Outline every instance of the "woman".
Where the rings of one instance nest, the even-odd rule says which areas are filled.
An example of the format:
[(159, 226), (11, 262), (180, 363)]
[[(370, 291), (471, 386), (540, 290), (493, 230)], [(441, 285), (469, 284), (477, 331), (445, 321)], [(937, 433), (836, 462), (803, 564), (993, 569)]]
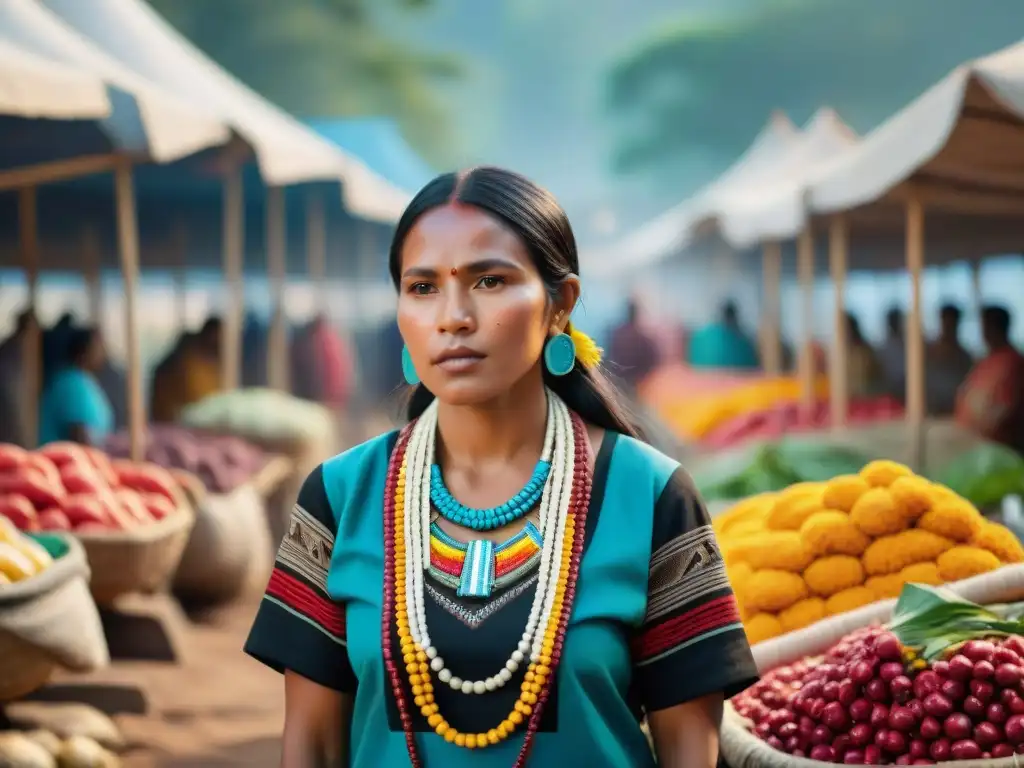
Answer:
[(400, 432), (381, 436), (324, 463), (306, 480), (249, 639), (247, 652), (285, 674), (286, 717), (282, 765), (289, 768), (329, 765), (473, 768), (571, 764), (623, 768), (655, 764), (638, 720), (646, 712), (660, 766), (706, 768), (715, 765), (722, 700), (753, 683), (757, 674), (706, 511), (680, 466), (643, 443), (596, 368), (601, 352), (568, 322), (580, 293), (577, 246), (566, 216), (551, 195), (518, 175), (489, 167), (438, 177), (417, 195), (399, 222), (390, 253), (407, 381), (418, 382), (409, 404), (410, 425)]
[(39, 439), (41, 444), (57, 441), (71, 441), (100, 447), (115, 426), (113, 408), (96, 377), (104, 362), (105, 352), (99, 331), (92, 328), (70, 330), (66, 343), (66, 358), (63, 366), (56, 372), (44, 391), (40, 405)]

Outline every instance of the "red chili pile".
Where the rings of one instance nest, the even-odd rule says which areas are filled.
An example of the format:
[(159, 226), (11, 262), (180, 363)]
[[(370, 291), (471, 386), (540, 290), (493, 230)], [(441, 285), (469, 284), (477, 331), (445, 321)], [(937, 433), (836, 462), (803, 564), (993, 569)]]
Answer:
[(893, 634), (880, 627), (869, 627), (846, 636), (824, 655), (773, 670), (731, 702), (738, 713), (753, 722), (755, 734), (776, 749), (792, 755), (832, 763), (859, 765), (927, 765), (947, 761), (1001, 758), (1024, 753), (1024, 643), (1022, 636), (967, 642), (929, 665), (903, 648)]

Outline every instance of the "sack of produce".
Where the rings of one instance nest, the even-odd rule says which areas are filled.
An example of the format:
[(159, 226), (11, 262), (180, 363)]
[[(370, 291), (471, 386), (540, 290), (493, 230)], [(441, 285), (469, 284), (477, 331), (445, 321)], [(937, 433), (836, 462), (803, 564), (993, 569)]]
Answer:
[(90, 587), (97, 602), (106, 603), (123, 594), (139, 591), (148, 592), (167, 586), (185, 545), (194, 515), (177, 483), (167, 470), (150, 463), (111, 459), (101, 450), (58, 441), (31, 452), (12, 446), (0, 445), (0, 512), (22, 530), (72, 531), (83, 544), (92, 574)]
[[(178, 425), (158, 424), (149, 426), (146, 436), (145, 457), (147, 461), (170, 470), (182, 470), (196, 476), (208, 490), (214, 493), (228, 493), (248, 481), (264, 467), (268, 459), (262, 449), (237, 436), (198, 433)], [(106, 448), (112, 457), (128, 458), (130, 454), (130, 434), (121, 431), (109, 438)]]
[(109, 663), (109, 653), (97, 610), (88, 588), (89, 569), (83, 549), (75, 539), (67, 535), (21, 533), (7, 517), (0, 516), (0, 701), (19, 698), (44, 684), (57, 666), (83, 672), (97, 669)]
[(273, 562), (273, 549), (264, 500), (253, 486), (245, 485), (226, 495), (210, 494), (196, 510), (196, 521), (173, 581), (173, 592), (184, 604), (208, 606), (228, 602), (245, 593), (249, 588), (265, 585)]
[(1021, 605), (984, 608), (944, 590), (921, 585), (907, 585), (884, 625), (877, 623), (839, 635), (821, 632), (814, 652), (767, 672), (757, 684), (732, 699), (723, 723), (721, 750), (731, 768), (820, 768), (823, 764), (870, 765), (947, 765), (962, 768), (999, 768), (1019, 765), (1018, 756), (1024, 753), (1024, 623)]
[(218, 393), (188, 407), (182, 413), (181, 422), (187, 427), (214, 434), (238, 436), (276, 452), (291, 454), (302, 451), (306, 445), (334, 443), (336, 432), (334, 419), (329, 409), (276, 390), (255, 388)]
[(905, 466), (889, 461), (874, 461), (864, 466), (858, 473), (841, 475), (823, 482), (800, 482), (781, 491), (754, 496), (715, 518), (714, 526), (750, 641), (754, 644), (806, 627), (820, 621), (898, 595), (904, 583), (947, 584), (996, 570), (1004, 565), (1024, 562), (1024, 548), (1011, 530), (983, 518), (973, 505), (947, 488), (915, 475)]

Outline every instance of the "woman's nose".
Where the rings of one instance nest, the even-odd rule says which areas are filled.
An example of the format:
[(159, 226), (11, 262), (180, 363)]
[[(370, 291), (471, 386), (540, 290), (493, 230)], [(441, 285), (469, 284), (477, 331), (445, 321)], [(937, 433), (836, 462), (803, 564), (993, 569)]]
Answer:
[(476, 326), (475, 315), (470, 299), (461, 288), (453, 288), (446, 291), (440, 309), (440, 316), (438, 322), (439, 330), (444, 333), (454, 334), (472, 332)]

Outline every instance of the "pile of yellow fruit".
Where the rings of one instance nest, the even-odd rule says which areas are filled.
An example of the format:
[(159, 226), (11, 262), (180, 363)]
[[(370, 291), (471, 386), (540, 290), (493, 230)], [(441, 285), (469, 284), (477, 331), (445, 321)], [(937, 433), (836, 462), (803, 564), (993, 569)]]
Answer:
[(838, 476), (826, 482), (800, 483), (781, 491), (747, 498), (714, 520), (714, 526), (750, 643), (756, 643), (805, 627), (827, 617), (898, 595), (905, 583), (941, 584), (956, 581), (1024, 561), (1024, 548), (1010, 529), (985, 519), (973, 505), (946, 487), (931, 482), (894, 461), (874, 461), (855, 475)]
[(8, 518), (0, 516), (0, 588), (7, 584), (20, 581), (35, 575), (52, 565), (53, 560), (49, 553), (35, 540), (19, 531)]

